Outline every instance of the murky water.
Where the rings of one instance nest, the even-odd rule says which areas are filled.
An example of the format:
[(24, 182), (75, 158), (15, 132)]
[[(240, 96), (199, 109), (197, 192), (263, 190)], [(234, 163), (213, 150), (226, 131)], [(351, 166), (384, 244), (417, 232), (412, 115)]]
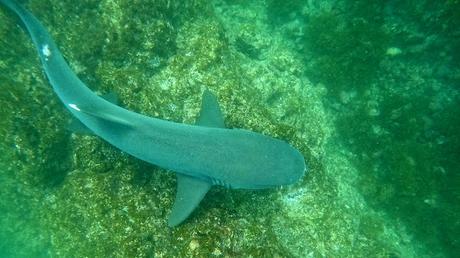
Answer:
[(121, 0), (39, 1), (19, 1), (45, 25), (75, 72), (97, 94), (115, 92), (124, 108), (158, 118), (193, 124), (199, 111), (202, 91), (206, 88), (217, 94), (228, 127), (248, 129), (287, 141), (303, 152), (310, 172), (295, 185), (263, 191), (235, 190), (216, 187), (209, 192), (198, 208), (184, 224), (172, 229), (165, 224), (175, 197), (175, 174), (130, 157), (95, 136), (69, 131), (71, 117), (49, 86), (30, 40), (13, 13), (2, 7), (0, 11), (0, 148), (0, 257), (324, 257), (456, 257), (460, 252), (459, 234), (460, 198), (459, 154), (460, 150), (460, 67), (460, 1), (299, 1), (199, 0), (177, 1), (158, 0), (128, 1)]

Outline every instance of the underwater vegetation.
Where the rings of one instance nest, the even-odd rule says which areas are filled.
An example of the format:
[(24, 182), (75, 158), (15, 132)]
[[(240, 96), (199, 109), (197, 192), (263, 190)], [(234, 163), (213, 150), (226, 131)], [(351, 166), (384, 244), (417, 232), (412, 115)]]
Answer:
[(389, 42), (389, 37), (383, 26), (383, 9), (384, 1), (371, 1), (367, 3), (356, 1), (350, 2), (343, 8), (347, 11), (330, 10), (308, 17), (306, 21), (305, 32), (302, 39), (303, 55), (308, 62), (306, 73), (309, 78), (315, 82), (320, 82), (325, 84), (331, 97), (338, 97), (345, 91), (355, 91), (361, 95), (369, 86), (376, 77), (380, 62), (384, 56)]
[[(443, 246), (447, 253), (456, 254), (460, 246), (455, 236), (460, 230), (454, 218), (459, 214), (459, 191), (457, 186), (460, 181), (457, 171), (460, 165), (454, 156), (458, 153), (459, 130), (458, 115), (459, 95), (457, 90), (450, 85), (458, 84), (458, 36), (458, 15), (450, 10), (458, 8), (458, 3), (407, 2), (390, 5), (382, 1), (363, 2), (354, 1), (347, 4), (344, 10), (329, 11), (308, 18), (301, 51), (305, 51), (307, 66), (306, 75), (314, 81), (325, 84), (330, 98), (326, 101), (334, 111), (338, 113), (336, 124), (344, 142), (356, 156), (354, 160), (360, 172), (359, 187), (370, 204), (405, 222), (418, 239), (426, 242), (434, 249)], [(394, 58), (389, 50), (392, 45), (404, 50), (402, 56)], [(390, 13), (398, 18), (389, 18)]]
[(299, 0), (278, 1), (276, 0), (266, 0), (266, 8), (267, 14), (271, 19), (272, 23), (277, 24), (283, 23), (291, 19), (297, 15), (299, 15), (302, 9), (305, 5), (305, 1)]
[(199, 110), (202, 90), (206, 87), (216, 93), (224, 111), (227, 126), (245, 128), (286, 140), (300, 149), (307, 159), (311, 173), (295, 186), (269, 191), (243, 191), (220, 188), (211, 191), (195, 214), (182, 226), (172, 230), (166, 227), (165, 219), (174, 200), (175, 184), (173, 175), (130, 157), (95, 137), (71, 133), (66, 128), (70, 118), (50, 89), (38, 63), (35, 51), (11, 14), (0, 8), (0, 137), (1, 165), (0, 184), (0, 255), (30, 257), (71, 256), (176, 257), (205, 256), (228, 257), (248, 256), (257, 257), (453, 257), (460, 252), (458, 217), (460, 213), (459, 173), (460, 119), (458, 85), (460, 81), (459, 1), (320, 1), (259, 1), (237, 0), (208, 1), (90, 0), (78, 1), (31, 0), (24, 3), (48, 28), (68, 61), (84, 82), (99, 93), (116, 92), (124, 108), (174, 121), (193, 123)]
[(259, 59), (261, 54), (261, 51), (252, 45), (245, 41), (240, 37), (236, 39), (234, 43), (235, 47), (238, 51), (242, 53), (248, 57), (254, 59)]
[[(0, 41), (7, 50), (2, 67), (2, 105), (9, 107), (1, 128), (6, 140), (1, 146), (12, 156), (2, 155), (2, 163), (10, 166), (4, 175), (12, 187), (1, 187), (2, 204), (7, 220), (2, 220), (2, 236), (6, 236), (24, 222), (21, 210), (31, 210), (30, 220), (36, 224), (19, 233), (8, 242), (14, 255), (23, 256), (31, 255), (38, 244), (28, 241), (37, 231), (41, 232), (37, 240), (42, 246), (44, 256), (67, 256), (73, 254), (96, 257), (116, 255), (123, 256), (180, 256), (209, 254), (258, 255), (283, 253), (283, 248), (273, 243), (276, 236), (272, 233), (260, 236), (270, 222), (265, 216), (276, 211), (275, 192), (236, 192), (227, 198), (227, 189), (213, 190), (206, 199), (208, 200), (186, 226), (172, 231), (163, 223), (174, 198), (174, 180), (171, 175), (133, 159), (94, 137), (70, 133), (66, 128), (70, 118), (47, 85), (36, 59), (36, 53), (25, 44), (15, 44), (14, 38), (24, 39), (15, 25), (17, 21), (2, 10), (1, 35), (9, 35)], [(51, 1), (29, 3), (28, 8), (44, 21), (73, 68), (93, 89), (102, 93), (114, 91), (120, 96), (121, 104), (131, 109), (172, 120), (193, 123), (199, 110), (202, 87), (206, 86), (218, 92), (227, 110), (229, 125), (263, 130), (268, 134), (292, 138), (296, 130), (288, 125), (273, 126), (270, 112), (250, 102), (255, 90), (240, 88), (242, 79), (241, 70), (232, 59), (220, 24), (212, 16), (193, 19), (191, 15), (176, 24), (169, 16), (157, 20), (131, 19), (141, 6), (151, 15), (157, 5), (169, 5), (169, 1), (131, 5), (126, 1), (83, 2), (77, 5), (63, 2), (56, 4)], [(10, 188), (25, 186), (25, 198), (20, 198)], [(77, 34), (96, 39), (87, 45), (79, 43)], [(149, 60), (159, 48), (165, 50), (155, 59)], [(172, 41), (160, 42), (156, 40), (165, 34)], [(258, 206), (254, 208), (248, 200), (257, 200)], [(19, 201), (18, 209), (8, 209)], [(54, 6), (53, 12), (47, 10), (47, 5)], [(184, 5), (175, 5), (178, 13)], [(206, 8), (200, 8), (200, 14), (205, 14)], [(136, 29), (143, 23), (145, 30)], [(95, 15), (99, 22), (92, 22)], [(78, 11), (78, 16), (69, 14)]]

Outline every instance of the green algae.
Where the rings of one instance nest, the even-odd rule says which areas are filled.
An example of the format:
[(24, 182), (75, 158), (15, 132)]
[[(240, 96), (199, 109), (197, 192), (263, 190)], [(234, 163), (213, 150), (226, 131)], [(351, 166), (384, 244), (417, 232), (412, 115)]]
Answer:
[[(445, 129), (455, 127), (455, 119), (447, 123), (445, 115), (455, 113), (452, 105), (458, 102), (458, 93), (450, 89), (449, 83), (445, 84), (440, 81), (441, 77), (456, 74), (454, 69), (440, 76), (430, 66), (452, 64), (450, 59), (433, 53), (448, 52), (450, 57), (456, 55), (451, 47), (456, 45), (455, 41), (442, 47), (432, 42), (428, 43), (417, 33), (424, 34), (428, 31), (438, 31), (435, 41), (441, 42), (451, 38), (455, 16), (445, 6), (424, 2), (417, 4), (416, 13), (400, 11), (406, 25), (399, 30), (393, 28), (389, 31), (394, 21), (382, 21), (384, 11), (381, 7), (368, 10), (350, 8), (352, 18), (346, 18), (352, 23), (342, 21), (342, 16), (327, 12), (308, 25), (306, 49), (312, 53), (306, 57), (317, 56), (309, 65), (308, 75), (326, 84), (332, 98), (327, 101), (337, 115), (337, 127), (344, 141), (357, 156), (351, 159), (360, 171), (358, 186), (370, 205), (386, 211), (390, 216), (404, 221), (409, 232), (414, 232), (414, 238), (423, 242), (429, 246), (431, 255), (443, 256), (456, 249), (453, 234), (459, 228), (447, 230), (444, 223), (452, 224), (451, 214), (458, 214), (458, 206), (453, 203), (452, 193), (457, 192), (445, 180), (458, 183), (458, 177), (447, 171), (457, 169), (458, 165), (451, 162), (457, 159), (445, 153), (445, 149), (456, 152), (455, 144), (447, 146), (445, 140), (456, 142), (459, 133), (442, 133)], [(406, 48), (402, 59), (394, 58), (383, 50), (394, 45)], [(446, 20), (441, 24), (435, 21), (436, 14), (431, 17), (425, 11), (430, 8), (445, 16)], [(414, 3), (404, 3), (394, 9), (413, 8)], [(357, 23), (360, 33), (353, 32)], [(452, 204), (443, 206), (444, 200)], [(420, 18), (426, 21), (415, 24)], [(452, 76), (449, 80), (456, 81)]]
[[(8, 109), (1, 109), (0, 134), (6, 141), (1, 144), (3, 167), (9, 167), (0, 194), (7, 219), (1, 221), (3, 238), (23, 225), (25, 229), (16, 239), (5, 243), (13, 247), (28, 246), (24, 251), (12, 250), (12, 254), (30, 255), (39, 250), (37, 256), (139, 257), (238, 256), (267, 257), (368, 257), (417, 257), (435, 253), (418, 246), (412, 235), (414, 229), (397, 219), (387, 217), (388, 206), (395, 204), (398, 209), (419, 209), (423, 204), (412, 203), (414, 195), (439, 208), (439, 198), (430, 194), (437, 190), (435, 174), (420, 185), (418, 173), (429, 174), (430, 154), (441, 150), (426, 148), (430, 142), (412, 145), (412, 137), (423, 125), (423, 114), (430, 112), (421, 105), (430, 101), (419, 91), (420, 103), (408, 95), (401, 95), (388, 85), (388, 92), (367, 86), (380, 73), (375, 64), (388, 61), (384, 51), (389, 43), (381, 21), (366, 23), (357, 18), (356, 26), (342, 30), (344, 21), (328, 11), (323, 14), (316, 12), (301, 39), (301, 48), (293, 48), (291, 42), (261, 18), (266, 10), (256, 3), (242, 11), (237, 5), (225, 6), (215, 14), (207, 1), (157, 1), (113, 1), (72, 3), (68, 1), (32, 1), (29, 6), (48, 27), (71, 65), (85, 82), (99, 92), (117, 92), (124, 107), (149, 115), (179, 122), (193, 123), (199, 109), (202, 90), (206, 87), (216, 93), (226, 116), (226, 126), (245, 128), (286, 140), (301, 150), (309, 165), (310, 173), (296, 185), (268, 191), (250, 191), (215, 188), (205, 198), (198, 209), (185, 224), (173, 229), (167, 228), (165, 220), (174, 200), (175, 183), (173, 174), (130, 157), (93, 136), (69, 134), (64, 128), (69, 117), (46, 83), (31, 45), (24, 33), (19, 33), (13, 18), (0, 12), (1, 43), (1, 84), (8, 90), (0, 92), (0, 103)], [(458, 120), (458, 111), (438, 116), (440, 123), (435, 123), (443, 135), (456, 135), (459, 129), (448, 122)], [(260, 50), (261, 59), (251, 59), (237, 51), (233, 43), (239, 37)], [(455, 142), (444, 150), (447, 162), (455, 160), (452, 153), (458, 153)], [(444, 219), (452, 222), (458, 213), (454, 204)], [(338, 36), (351, 37), (356, 34), (357, 49)], [(390, 161), (390, 169), (380, 169), (378, 159)], [(449, 187), (452, 203), (456, 200), (455, 189)], [(357, 101), (352, 91), (358, 91), (363, 100)], [(27, 218), (19, 216), (25, 209), (30, 211)], [(454, 229), (445, 229), (450, 237), (456, 233)], [(20, 198), (14, 189), (22, 184)], [(316, 65), (303, 68), (309, 59)], [(334, 78), (329, 70), (343, 73)], [(348, 71), (348, 65), (356, 64), (358, 68)], [(447, 109), (454, 111), (455, 99)], [(242, 5), (246, 1), (225, 1)], [(454, 183), (444, 182), (444, 186), (453, 187)], [(311, 77), (313, 83), (304, 77), (304, 73)], [(375, 65), (368, 68), (362, 61)], [(20, 224), (29, 219), (30, 224)]]
[(356, 90), (359, 95), (365, 91), (376, 77), (380, 62), (383, 58), (389, 43), (389, 37), (383, 26), (383, 2), (377, 1), (366, 3), (358, 1), (347, 8), (347, 14), (341, 15), (338, 10), (320, 12), (308, 18), (303, 39), (303, 54), (307, 60), (307, 75), (313, 80), (328, 85), (328, 92), (331, 96), (339, 98), (340, 92)]
[[(94, 137), (74, 134), (70, 139), (63, 129), (65, 124), (65, 114), (54, 99), (54, 109), (48, 108), (35, 116), (30, 112), (23, 115), (24, 123), (18, 125), (15, 134), (37, 131), (22, 148), (27, 150), (26, 157), (35, 155), (45, 163), (34, 163), (22, 164), (18, 182), (26, 182), (34, 187), (42, 188), (45, 182), (35, 179), (48, 176), (56, 169), (47, 165), (60, 160), (69, 167), (65, 169), (68, 173), (58, 188), (49, 189), (36, 200), (31, 200), (32, 208), (41, 212), (40, 222), (51, 237), (51, 255), (65, 256), (77, 253), (82, 256), (179, 256), (208, 253), (241, 255), (245, 254), (262, 255), (277, 253), (281, 256), (284, 252), (276, 246), (270, 247), (273, 239), (268, 234), (265, 240), (258, 235), (269, 225), (257, 221), (267, 211), (275, 209), (268, 196), (252, 193), (252, 199), (256, 199), (261, 205), (253, 209), (244, 199), (248, 198), (247, 193), (235, 194), (235, 197), (227, 197), (229, 190), (217, 189), (210, 193), (205, 204), (185, 226), (171, 231), (165, 224), (165, 218), (174, 198), (174, 183), (171, 175), (128, 157)], [(160, 62), (168, 62), (168, 69), (159, 69), (153, 79), (145, 58), (155, 49), (139, 46), (146, 43), (142, 35), (139, 41), (125, 39), (112, 45), (107, 41), (98, 38), (94, 44), (77, 44), (74, 39), (79, 33), (93, 38), (103, 30), (120, 30), (117, 26), (111, 27), (86, 19), (76, 21), (63, 14), (72, 8), (67, 6), (56, 10), (57, 16), (50, 18), (47, 23), (64, 53), (71, 52), (69, 60), (84, 60), (82, 61), (69, 61), (86, 82), (94, 82), (97, 90), (101, 81), (100, 91), (117, 91), (123, 105), (134, 110), (171, 120), (193, 122), (199, 107), (201, 91), (204, 86), (220, 93), (224, 107), (227, 100), (240, 99), (241, 105), (233, 105), (227, 109), (238, 108), (241, 116), (236, 119), (243, 126), (247, 117), (251, 117), (256, 125), (257, 107), (252, 108), (255, 114), (250, 116), (243, 105), (250, 105), (249, 93), (232, 91), (235, 85), (242, 85), (242, 80), (238, 73), (242, 71), (232, 63), (223, 65), (222, 58), (232, 59), (220, 24), (211, 18), (187, 21), (180, 31), (173, 32), (182, 34), (174, 41), (178, 45), (173, 49), (179, 54), (172, 56), (160, 55)], [(60, 149), (66, 159), (52, 154), (47, 148), (54, 149), (52, 142), (57, 139), (56, 131), (43, 124), (53, 124), (53, 128), (61, 128), (61, 134), (71, 142), (70, 150)], [(151, 177), (141, 186), (132, 183), (140, 173)], [(164, 22), (154, 22), (150, 30), (161, 33), (164, 29)], [(77, 7), (83, 17), (97, 12), (85, 8)], [(125, 6), (117, 17), (130, 17), (129, 7)], [(46, 9), (47, 3), (30, 7), (40, 16), (40, 9)], [(46, 85), (41, 77), (41, 86), (36, 88), (44, 92)], [(31, 63), (35, 62), (39, 74), (39, 67), (30, 50)], [(18, 100), (17, 106), (23, 105), (19, 100), (29, 97), (24, 93)], [(227, 80), (218, 79), (209, 73), (216, 73)], [(89, 53), (100, 55), (100, 59), (90, 58)], [(61, 119), (55, 119), (48, 112), (54, 112)], [(18, 120), (18, 114), (13, 114), (10, 121)], [(119, 55), (126, 55), (121, 65)], [(12, 100), (6, 97), (2, 99), (6, 104)], [(259, 214), (253, 218), (248, 218), (247, 214)], [(268, 120), (258, 126), (269, 125)], [(224, 204), (235, 204), (230, 209)], [(247, 225), (244, 230), (237, 230), (243, 225)], [(72, 26), (69, 20), (73, 20), (77, 26)], [(157, 36), (147, 31), (149, 37)], [(27, 108), (34, 109), (29, 102)], [(53, 24), (63, 24), (56, 28)], [(28, 84), (23, 79), (20, 84)], [(27, 47), (22, 44), (18, 49)], [(166, 47), (170, 41), (164, 41)], [(107, 47), (116, 47), (109, 51)], [(84, 29), (92, 26), (90, 31)], [(15, 139), (7, 135), (7, 139)], [(36, 138), (43, 138), (38, 142)], [(36, 169), (36, 173), (29, 172)]]
[(266, 10), (267, 14), (274, 23), (277, 24), (285, 22), (292, 18), (293, 14), (298, 14), (302, 9), (305, 5), (305, 1), (299, 0), (290, 0), (282, 1), (272, 0), (268, 0), (266, 4), (267, 6)]

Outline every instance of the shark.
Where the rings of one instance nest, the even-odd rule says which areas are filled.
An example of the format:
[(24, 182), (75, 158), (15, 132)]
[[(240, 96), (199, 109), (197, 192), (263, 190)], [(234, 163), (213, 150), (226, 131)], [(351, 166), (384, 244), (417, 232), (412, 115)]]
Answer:
[(25, 26), (37, 50), (44, 71), (53, 90), (69, 112), (93, 133), (122, 151), (149, 163), (176, 173), (177, 184), (175, 200), (167, 221), (168, 227), (174, 227), (185, 221), (196, 208), (210, 189), (215, 185), (238, 189), (263, 189), (292, 184), (300, 180), (307, 171), (305, 160), (301, 152), (285, 141), (248, 130), (225, 127), (223, 115), (216, 96), (208, 90), (204, 90), (202, 98), (201, 109), (195, 124), (185, 124), (151, 117), (125, 109), (99, 96), (84, 84), (71, 69), (48, 32), (34, 15), (14, 0), (0, 0), (1, 4), (17, 15)]

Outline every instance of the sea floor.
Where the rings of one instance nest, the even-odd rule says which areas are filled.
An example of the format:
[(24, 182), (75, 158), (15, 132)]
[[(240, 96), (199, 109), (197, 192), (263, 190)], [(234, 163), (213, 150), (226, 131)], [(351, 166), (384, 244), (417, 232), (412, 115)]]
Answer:
[(165, 223), (175, 198), (175, 174), (131, 157), (95, 136), (68, 131), (71, 118), (49, 86), (32, 45), (13, 14), (2, 8), (0, 12), (0, 129), (0, 220), (0, 257), (393, 257), (453, 257), (460, 252), (458, 239), (460, 207), (459, 145), (460, 120), (459, 103), (460, 3), (456, 1), (387, 3), (383, 1), (279, 1), (215, 0), (164, 1), (84, 0), (76, 4), (71, 1), (30, 1), (24, 5), (47, 27), (74, 71), (97, 94), (116, 92), (122, 107), (157, 118), (193, 124), (199, 111), (202, 91), (207, 88), (217, 95), (228, 127), (248, 129), (287, 141), (303, 153), (309, 172), (297, 184), (261, 191), (214, 187), (186, 223), (171, 229)]

